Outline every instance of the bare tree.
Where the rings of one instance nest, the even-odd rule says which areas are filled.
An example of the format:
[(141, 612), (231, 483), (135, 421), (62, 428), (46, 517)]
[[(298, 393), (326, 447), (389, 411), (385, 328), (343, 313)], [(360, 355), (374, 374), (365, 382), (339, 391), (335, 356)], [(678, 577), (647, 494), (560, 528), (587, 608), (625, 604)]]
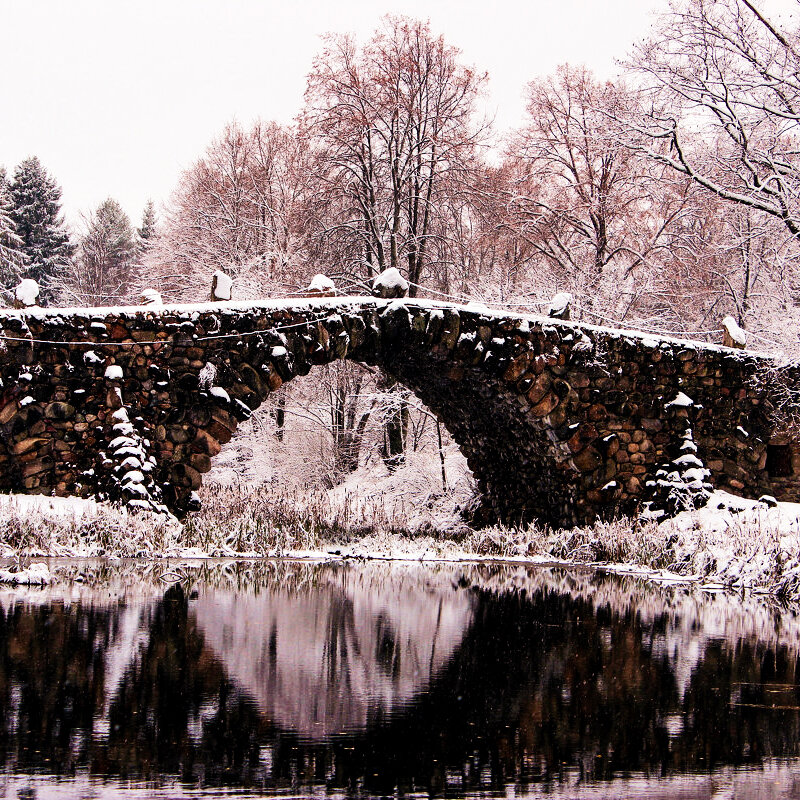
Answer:
[(648, 98), (648, 109), (633, 127), (646, 138), (639, 146), (653, 158), (684, 175), (708, 191), (728, 201), (760, 211), (781, 221), (793, 236), (800, 237), (800, 164), (798, 157), (798, 123), (800, 119), (800, 55), (798, 33), (770, 20), (751, 0), (680, 0), (671, 3), (670, 11), (662, 17), (653, 36), (637, 47), (631, 65), (644, 80), (643, 94)]
[(506, 190), (508, 198), (505, 221), (525, 244), (530, 267), (548, 273), (545, 281), (553, 288), (567, 288), (580, 294), (584, 305), (613, 303), (617, 317), (628, 318), (640, 294), (642, 276), (658, 266), (669, 228), (685, 213), (688, 205), (687, 180), (672, 181), (662, 168), (626, 146), (618, 119), (636, 99), (623, 85), (596, 81), (587, 69), (564, 65), (551, 77), (528, 85), (528, 123), (511, 138), (507, 159)]
[(458, 62), (458, 51), (433, 35), (427, 24), (405, 18), (385, 17), (384, 26), (362, 49), (349, 37), (328, 35), (324, 51), (315, 61), (309, 80), (302, 128), (312, 148), (315, 175), (321, 189), (311, 207), (312, 247), (320, 258), (345, 257), (351, 276), (357, 280), (392, 266), (404, 270), (412, 284), (413, 294), (431, 260), (434, 240), (439, 240), (445, 228), (438, 217), (447, 209), (446, 197), (470, 177), (475, 149), (485, 135), (486, 127), (475, 123), (475, 101), (486, 79)]
[(246, 295), (264, 294), (292, 279), (297, 257), (294, 216), (298, 198), (301, 152), (293, 132), (274, 123), (257, 122), (248, 132), (235, 123), (227, 126), (220, 137), (211, 144), (204, 156), (185, 172), (169, 206), (160, 236), (147, 255), (146, 262), (151, 276), (155, 272), (166, 295), (175, 299), (197, 299), (198, 294), (205, 294), (213, 271), (220, 269), (237, 278), (237, 290)]

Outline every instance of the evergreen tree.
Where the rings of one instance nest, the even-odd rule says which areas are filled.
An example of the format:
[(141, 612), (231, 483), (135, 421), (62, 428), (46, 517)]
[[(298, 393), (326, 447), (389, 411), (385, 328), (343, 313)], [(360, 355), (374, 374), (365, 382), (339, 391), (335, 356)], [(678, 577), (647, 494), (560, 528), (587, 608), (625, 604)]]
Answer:
[(78, 257), (60, 285), (67, 301), (90, 305), (118, 304), (128, 291), (132, 267), (136, 252), (134, 232), (127, 215), (117, 201), (109, 198), (87, 219), (85, 232), (80, 239)]
[(138, 245), (140, 252), (146, 252), (152, 244), (152, 240), (156, 235), (156, 216), (153, 200), (148, 200), (143, 211), (142, 224), (137, 230)]
[(8, 215), (20, 240), (20, 249), (25, 259), (24, 276), (36, 280), (42, 288), (42, 297), (47, 298), (49, 288), (55, 276), (69, 265), (74, 250), (64, 226), (60, 203), (61, 189), (42, 166), (38, 158), (33, 157), (23, 161), (16, 169), (7, 189), (9, 201)]
[(148, 255), (153, 248), (158, 237), (157, 222), (154, 204), (152, 200), (148, 200), (144, 207), (141, 226), (135, 229), (135, 250), (134, 263), (131, 269), (128, 287), (128, 296), (134, 302), (142, 302), (144, 298), (142, 293), (153, 287), (153, 278), (149, 262)]
[(154, 204), (152, 200), (148, 200), (143, 210), (142, 223), (135, 231), (135, 259), (138, 265), (142, 265), (147, 254), (153, 246), (157, 233), (157, 224)]
[(17, 234), (9, 213), (10, 207), (10, 198), (8, 194), (8, 185), (5, 168), (0, 166), (0, 292), (7, 295), (7, 301), (13, 296), (13, 289), (20, 279), (24, 261), (20, 247), (22, 242)]

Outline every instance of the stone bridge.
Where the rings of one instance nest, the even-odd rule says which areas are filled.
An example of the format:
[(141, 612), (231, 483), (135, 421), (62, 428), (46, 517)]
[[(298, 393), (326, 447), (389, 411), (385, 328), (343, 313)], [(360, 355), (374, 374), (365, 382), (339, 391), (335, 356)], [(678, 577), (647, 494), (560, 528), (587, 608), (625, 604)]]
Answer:
[(560, 321), (426, 301), (349, 298), (77, 310), (0, 310), (0, 490), (63, 495), (93, 494), (143, 505), (162, 504), (179, 513), (194, 508), (202, 474), (242, 421), (285, 382), (320, 365), (344, 358), (378, 367), (413, 391), (440, 419), (464, 453), (492, 518), (513, 522), (537, 519), (557, 526), (634, 512), (652, 493), (652, 477), (686, 448), (687, 428), (714, 486), (745, 495), (800, 500), (800, 455), (788, 439), (778, 437), (769, 388), (753, 380), (770, 362), (739, 350)]

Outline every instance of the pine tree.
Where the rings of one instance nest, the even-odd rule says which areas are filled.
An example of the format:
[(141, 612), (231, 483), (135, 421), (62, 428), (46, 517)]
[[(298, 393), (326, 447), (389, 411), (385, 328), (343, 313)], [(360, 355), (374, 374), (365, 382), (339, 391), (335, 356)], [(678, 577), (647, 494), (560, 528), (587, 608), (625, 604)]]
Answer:
[(136, 248), (133, 229), (127, 215), (117, 201), (109, 198), (86, 220), (86, 229), (80, 240), (78, 256), (74, 264), (64, 275), (59, 286), (67, 302), (77, 302), (83, 305), (102, 305), (117, 304), (127, 295)]
[(156, 216), (153, 200), (148, 200), (143, 211), (142, 224), (137, 230), (137, 248), (140, 255), (144, 254), (150, 248), (157, 233), (156, 228)]
[(0, 291), (9, 296), (5, 299), (10, 299), (13, 293), (13, 289), (20, 279), (24, 261), (23, 255), (20, 249), (22, 241), (17, 234), (9, 213), (10, 201), (5, 168), (0, 167)]
[(135, 229), (135, 246), (134, 263), (131, 270), (128, 288), (128, 296), (134, 302), (146, 302), (143, 293), (153, 288), (153, 276), (148, 257), (155, 245), (159, 235), (154, 204), (152, 200), (148, 200), (144, 207), (141, 226)]
[(64, 226), (60, 203), (61, 189), (49, 175), (35, 156), (23, 161), (16, 169), (7, 190), (9, 201), (8, 214), (21, 241), (20, 248), (25, 260), (24, 276), (36, 280), (42, 288), (42, 297), (47, 300), (50, 286), (55, 276), (69, 265), (74, 250)]

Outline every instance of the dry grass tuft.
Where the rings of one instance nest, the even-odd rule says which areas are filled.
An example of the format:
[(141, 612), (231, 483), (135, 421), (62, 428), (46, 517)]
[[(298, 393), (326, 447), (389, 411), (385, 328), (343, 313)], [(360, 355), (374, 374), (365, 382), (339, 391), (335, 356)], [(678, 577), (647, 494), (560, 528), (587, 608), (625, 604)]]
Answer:
[(24, 552), (29, 555), (99, 557), (112, 556), (123, 558), (151, 557), (174, 549), (181, 529), (180, 525), (174, 518), (147, 513), (130, 513), (117, 505), (98, 505), (81, 513), (62, 514), (42, 512), (36, 514), (14, 507), (13, 503), (6, 507), (0, 521), (0, 552), (5, 550), (7, 554)]
[(245, 553), (264, 555), (294, 550), (312, 550), (331, 545), (348, 543), (375, 532), (411, 536), (411, 531), (390, 514), (381, 500), (365, 502), (349, 494), (335, 504), (324, 490), (305, 492), (295, 490), (285, 493), (263, 484), (248, 492), (241, 488), (212, 484), (204, 489), (202, 510), (186, 519), (180, 541), (185, 547), (197, 547), (209, 554), (220, 556)]

